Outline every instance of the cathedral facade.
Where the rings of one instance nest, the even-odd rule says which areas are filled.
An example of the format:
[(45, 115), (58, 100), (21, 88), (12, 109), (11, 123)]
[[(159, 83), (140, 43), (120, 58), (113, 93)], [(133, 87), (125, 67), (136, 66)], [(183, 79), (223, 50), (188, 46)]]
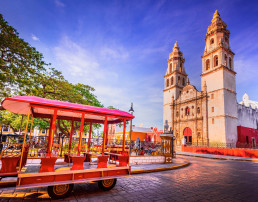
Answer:
[[(205, 39), (205, 49), (202, 57), (201, 91), (198, 91), (195, 86), (191, 85), (188, 78), (184, 64), (185, 60), (177, 42), (175, 44), (167, 62), (168, 66), (164, 77), (165, 83), (164, 87), (163, 120), (163, 124), (167, 120), (176, 138), (176, 144), (180, 145), (184, 143), (204, 145), (211, 145), (215, 144), (226, 145), (230, 144), (234, 147), (239, 140), (238, 133), (238, 128), (242, 122), (238, 118), (243, 112), (243, 107), (239, 106), (236, 100), (236, 82), (235, 78), (236, 74), (234, 70), (234, 54), (231, 49), (229, 41), (230, 33), (227, 29), (227, 25), (221, 18), (217, 10), (213, 16), (211, 25), (208, 27)], [(258, 121), (258, 116), (253, 119)], [(258, 129), (257, 131), (257, 140), (258, 142)]]

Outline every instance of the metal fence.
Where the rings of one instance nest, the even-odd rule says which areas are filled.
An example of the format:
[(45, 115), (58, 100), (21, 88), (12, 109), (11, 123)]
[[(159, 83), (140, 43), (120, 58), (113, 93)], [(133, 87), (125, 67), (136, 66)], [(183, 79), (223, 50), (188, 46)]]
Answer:
[[(125, 140), (125, 151), (131, 151), (131, 155), (134, 156), (162, 155), (162, 142), (140, 141), (131, 141), (131, 145), (129, 140)], [(43, 156), (47, 151), (47, 137), (43, 136), (45, 137), (38, 138), (37, 141), (33, 138), (29, 143), (29, 139), (26, 139), (26, 144), (30, 144), (29, 151), (29, 157), (37, 158)], [(69, 138), (64, 137), (58, 138), (60, 137), (55, 137), (53, 141), (52, 153), (57, 156), (62, 157), (69, 151)], [(87, 152), (102, 153), (102, 148), (103, 138), (91, 138), (90, 148), (88, 148), (88, 138), (83, 138), (81, 145), (81, 152)], [(118, 152), (122, 151), (123, 140), (109, 139), (106, 144), (105, 151), (112, 152)], [(0, 149), (1, 151), (5, 150), (5, 155), (11, 152), (12, 147), (6, 148), (14, 144), (21, 143), (23, 142), (23, 139), (16, 139), (18, 140), (5, 142), (0, 143)], [(73, 138), (70, 153), (77, 153), (78, 149), (78, 138)], [(15, 149), (21, 150), (21, 146)], [(129, 149), (130, 145), (132, 147)]]
[(136, 155), (145, 156), (158, 156), (163, 155), (162, 142), (158, 142), (144, 141), (131, 141), (131, 154), (132, 156)]
[(186, 143), (187, 146), (198, 147), (205, 147), (222, 148), (250, 148), (254, 149), (258, 148), (258, 146), (254, 145), (255, 144), (241, 143), (236, 143), (238, 144), (232, 143), (204, 143), (198, 142), (195, 142), (191, 143)]

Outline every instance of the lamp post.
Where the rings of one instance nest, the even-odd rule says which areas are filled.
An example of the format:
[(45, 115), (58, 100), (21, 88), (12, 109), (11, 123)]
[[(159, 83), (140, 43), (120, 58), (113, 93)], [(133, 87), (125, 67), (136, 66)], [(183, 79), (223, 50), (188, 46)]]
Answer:
[[(1, 126), (0, 139), (0, 151), (1, 153), (3, 147), (2, 138), (2, 134), (3, 136), (2, 132), (3, 128), (3, 124), (1, 122)], [(1, 106), (0, 106), (0, 110), (6, 110)], [(2, 112), (1, 115), (0, 119), (1, 118), (0, 120), (2, 121)]]
[[(129, 154), (131, 157), (131, 142), (132, 128), (132, 120), (131, 118), (130, 125), (130, 137), (129, 150)], [(129, 112), (133, 115), (134, 110), (133, 107), (133, 103), (131, 103), (131, 109), (130, 107)]]
[(62, 157), (63, 147), (63, 141), (65, 137), (65, 134), (62, 134), (61, 137), (62, 141), (61, 142), (61, 150), (60, 157)]

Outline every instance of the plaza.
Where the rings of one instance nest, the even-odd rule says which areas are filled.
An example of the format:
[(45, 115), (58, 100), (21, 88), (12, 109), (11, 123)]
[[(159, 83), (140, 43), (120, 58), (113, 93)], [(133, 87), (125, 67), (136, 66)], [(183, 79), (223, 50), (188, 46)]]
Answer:
[[(243, 201), (248, 201), (253, 202), (257, 201), (258, 177), (258, 162), (252, 162), (225, 160), (212, 159), (192, 157), (183, 157), (191, 162), (189, 166), (179, 169), (159, 172), (133, 175), (131, 177), (120, 179), (115, 188), (107, 192), (99, 190), (96, 183), (82, 184), (76, 184), (71, 196), (65, 199), (65, 201), (151, 201), (201, 201), (230, 201), (234, 202)], [(28, 189), (24, 191), (18, 191), (10, 190), (1, 192), (0, 199), (2, 201), (51, 201), (45, 188), (39, 188), (37, 189)]]
[(231, 0), (223, 1), (191, 0), (180, 1), (174, 0), (123, 0), (70, 1), (66, 0), (13, 0), (0, 2), (0, 13), (0, 201), (96, 201), (147, 202), (151, 201), (206, 202), (241, 202), (258, 202), (258, 92), (257, 68), (258, 54), (257, 38), (258, 28), (258, 1)]

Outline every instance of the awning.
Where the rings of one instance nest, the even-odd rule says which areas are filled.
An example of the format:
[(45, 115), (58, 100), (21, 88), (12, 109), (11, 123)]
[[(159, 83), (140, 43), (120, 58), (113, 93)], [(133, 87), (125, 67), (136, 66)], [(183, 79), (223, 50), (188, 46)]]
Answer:
[(31, 96), (18, 96), (14, 97), (8, 97), (4, 99), (1, 103), (2, 107), (7, 110), (17, 114), (24, 114), (24, 115), (28, 114), (29, 108), (31, 106), (33, 116), (43, 118), (51, 118), (53, 115), (55, 110), (57, 110), (57, 119), (70, 120), (80, 121), (83, 113), (85, 113), (85, 122), (104, 123), (105, 117), (107, 116), (108, 123), (117, 123), (121, 122), (125, 119), (130, 120), (134, 118), (134, 116), (127, 112), (122, 111), (113, 109), (110, 109), (92, 106), (73, 103), (61, 101), (47, 99), (39, 97)]

